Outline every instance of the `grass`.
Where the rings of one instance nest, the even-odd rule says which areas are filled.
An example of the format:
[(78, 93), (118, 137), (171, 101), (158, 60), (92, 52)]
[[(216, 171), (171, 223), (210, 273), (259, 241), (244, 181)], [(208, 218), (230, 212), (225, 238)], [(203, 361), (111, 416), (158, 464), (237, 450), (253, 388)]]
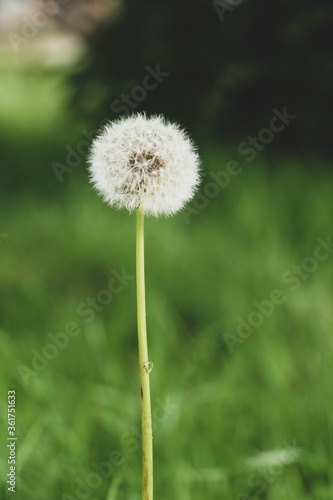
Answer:
[[(189, 500), (306, 499), (326, 500), (333, 492), (332, 443), (332, 284), (333, 256), (320, 263), (294, 291), (282, 276), (315, 252), (318, 236), (326, 240), (331, 233), (332, 196), (331, 191), (332, 174), (317, 167), (316, 161), (308, 160), (307, 170), (298, 159), (275, 159), (274, 168), (268, 168), (264, 154), (240, 173), (187, 224), (182, 213), (171, 219), (146, 219), (146, 277), (149, 350), (154, 366), (151, 376), (152, 406), (154, 425), (154, 478), (156, 498)], [(18, 109), (7, 105), (0, 115), (0, 127), (6, 136), (1, 232), (9, 236), (0, 240), (1, 348), (0, 383), (1, 404), (0, 421), (2, 436), (6, 436), (6, 393), (13, 387), (17, 393), (17, 500), (74, 500), (139, 500), (141, 492), (140, 407), (136, 323), (135, 276), (135, 217), (108, 209), (89, 187), (83, 165), (67, 175), (63, 183), (58, 183), (50, 164), (63, 158), (66, 145), (80, 141), (82, 126), (66, 118), (66, 90), (59, 75), (32, 73), (23, 81), (11, 70), (6, 82), (15, 81)], [(238, 343), (230, 353), (224, 333), (237, 334), (238, 317), (245, 319), (256, 309), (253, 302), (267, 300), (274, 289), (280, 289), (286, 298), (243, 343)], [(18, 364), (32, 369), (33, 350), (42, 353), (52, 334), (63, 332), (71, 321), (80, 329), (43, 369), (24, 382), (18, 371)], [(203, 145), (201, 149), (206, 172), (221, 170), (237, 149), (222, 150)], [(114, 270), (129, 277), (121, 292), (112, 294), (112, 301), (104, 306), (100, 301)], [(7, 450), (1, 445), (1, 498), (6, 499)], [(99, 310), (84, 316), (76, 310), (86, 310), (88, 298), (96, 299)], [(44, 89), (45, 110), (32, 114), (39, 102), (39, 89)], [(34, 87), (34, 99), (23, 98)], [(30, 113), (31, 118), (25, 126), (21, 121)], [(14, 124), (21, 123), (18, 135)], [(104, 462), (98, 475), (96, 467)]]

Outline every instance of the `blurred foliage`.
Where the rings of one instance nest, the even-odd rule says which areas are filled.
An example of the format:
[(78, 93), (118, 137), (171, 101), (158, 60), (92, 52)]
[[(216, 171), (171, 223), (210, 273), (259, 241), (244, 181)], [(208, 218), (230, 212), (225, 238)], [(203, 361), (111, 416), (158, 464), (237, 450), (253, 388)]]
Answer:
[[(244, 169), (186, 224), (183, 212), (170, 219), (146, 220), (146, 273), (149, 346), (154, 368), (151, 374), (153, 412), (162, 417), (154, 421), (155, 479), (156, 498), (189, 500), (308, 499), (325, 500), (333, 496), (332, 444), (333, 409), (332, 404), (332, 255), (293, 292), (281, 275), (313, 254), (319, 236), (326, 240), (332, 229), (332, 176), (320, 156), (308, 156), (305, 165), (298, 157), (276, 156), (271, 166), (262, 152), (251, 165), (237, 156), (234, 142), (223, 142), (223, 148), (201, 140), (200, 149), (206, 175), (201, 190), (204, 195), (212, 173), (222, 171), (229, 160), (237, 157)], [(8, 237), (0, 239), (0, 352), (1, 436), (6, 435), (6, 392), (13, 387), (17, 392), (18, 500), (54, 500), (77, 499), (77, 481), (86, 483), (96, 470), (92, 464), (104, 462), (117, 449), (125, 461), (86, 495), (88, 500), (139, 500), (141, 488), (140, 441), (134, 438), (140, 426), (140, 404), (137, 359), (135, 285), (133, 280), (88, 322), (76, 312), (78, 306), (107, 286), (113, 269), (135, 275), (135, 217), (109, 209), (89, 187), (84, 160), (59, 182), (51, 165), (55, 160), (64, 163), (68, 146), (76, 150), (86, 123), (72, 120), (67, 108), (70, 93), (65, 83), (67, 75), (54, 71), (2, 69), (1, 92), (5, 96), (0, 113), (2, 172), (0, 207), (2, 217), (0, 232)], [(266, 300), (275, 288), (280, 288), (287, 298), (243, 344), (236, 345), (233, 354), (229, 351), (223, 334), (236, 334), (238, 316), (245, 318), (254, 310), (253, 302)], [(20, 364), (32, 369), (32, 357), (51, 343), (49, 335), (61, 332), (73, 320), (81, 330), (41, 371), (24, 381), (17, 368)], [(7, 453), (2, 445), (0, 455), (0, 499), (11, 498), (6, 493)], [(280, 461), (286, 446), (305, 448), (291, 460)]]
[(331, 120), (333, 72), (331, 35), (333, 15), (332, 3), (327, 0), (314, 3), (310, 0), (275, 0), (265, 3), (255, 0), (239, 2), (230, 1), (230, 10), (223, 13), (223, 4), (228, 6), (228, 1), (192, 0), (164, 2), (124, 0), (122, 9), (112, 21), (87, 39), (91, 58), (83, 64), (74, 77), (73, 81), (76, 92), (74, 97), (75, 107), (81, 116), (113, 119), (124, 112), (124, 95), (130, 95), (137, 86), (141, 85), (147, 72), (146, 67), (156, 68), (159, 64), (162, 71), (169, 73), (155, 89), (148, 91), (144, 100), (131, 98), (132, 106), (125, 105), (125, 109), (145, 110), (151, 113), (161, 113), (188, 126), (215, 137), (222, 142), (256, 132), (265, 125), (273, 107), (287, 106), (289, 111), (298, 115), (298, 124), (290, 127), (272, 149), (298, 150), (327, 152), (331, 143)]

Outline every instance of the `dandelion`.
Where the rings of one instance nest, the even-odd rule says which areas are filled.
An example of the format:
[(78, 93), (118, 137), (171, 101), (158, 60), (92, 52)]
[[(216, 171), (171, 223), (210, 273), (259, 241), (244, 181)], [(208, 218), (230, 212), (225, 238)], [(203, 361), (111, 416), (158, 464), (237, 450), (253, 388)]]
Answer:
[(91, 180), (106, 202), (117, 208), (125, 208), (131, 212), (139, 207), (147, 215), (157, 216), (164, 215), (171, 215), (180, 210), (187, 201), (191, 199), (199, 182), (199, 160), (191, 140), (187, 136), (177, 125), (166, 122), (164, 118), (160, 116), (149, 118), (142, 114), (137, 114), (125, 119), (121, 119), (106, 126), (94, 142), (90, 159), (90, 166)]
[(192, 142), (187, 135), (178, 125), (168, 122), (161, 115), (148, 118), (143, 114), (135, 114), (106, 125), (98, 137), (94, 140), (89, 160), (90, 164), (90, 179), (98, 192), (108, 204), (118, 209), (125, 208), (130, 212), (137, 211), (136, 259), (137, 309), (139, 360), (141, 395), (142, 447), (142, 500), (153, 500), (153, 462), (151, 410), (149, 377), (153, 364), (149, 361), (148, 354), (146, 319), (144, 262), (144, 215), (156, 216), (174, 214), (183, 207), (185, 203), (191, 199), (200, 181), (199, 168), (199, 157)]

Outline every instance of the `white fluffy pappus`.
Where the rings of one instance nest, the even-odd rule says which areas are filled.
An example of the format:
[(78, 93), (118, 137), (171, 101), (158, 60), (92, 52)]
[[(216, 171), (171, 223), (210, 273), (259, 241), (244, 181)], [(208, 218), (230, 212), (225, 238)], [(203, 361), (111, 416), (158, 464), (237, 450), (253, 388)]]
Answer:
[(148, 117), (144, 114), (134, 114), (128, 117), (111, 122), (104, 127), (98, 137), (94, 139), (89, 159), (90, 179), (95, 188), (108, 204), (117, 208), (125, 208), (131, 212), (139, 207), (145, 214), (154, 216), (165, 215), (172, 215), (183, 207), (185, 203), (191, 199), (200, 181), (199, 169), (200, 163), (199, 157), (191, 140), (183, 130), (176, 124), (167, 122), (163, 116), (156, 116)]

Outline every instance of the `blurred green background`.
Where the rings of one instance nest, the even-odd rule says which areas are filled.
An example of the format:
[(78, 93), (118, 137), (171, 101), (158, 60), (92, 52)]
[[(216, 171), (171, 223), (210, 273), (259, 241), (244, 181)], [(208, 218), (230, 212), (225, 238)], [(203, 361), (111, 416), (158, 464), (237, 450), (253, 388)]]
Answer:
[[(58, 14), (48, 14), (47, 21), (28, 39), (22, 31), (29, 20), (36, 29), (38, 5), (1, 2), (0, 79), (1, 216), (0, 235), (0, 351), (1, 499), (12, 498), (7, 490), (7, 390), (15, 389), (17, 405), (17, 500), (140, 500), (141, 492), (140, 408), (136, 328), (135, 268), (135, 216), (109, 209), (96, 195), (87, 181), (86, 151), (101, 121), (122, 115), (116, 110), (130, 94), (132, 109), (161, 113), (184, 124), (198, 145), (203, 164), (203, 183), (194, 200), (173, 219), (146, 219), (146, 274), (149, 350), (154, 366), (151, 377), (154, 430), (155, 498), (191, 500), (306, 499), (326, 500), (333, 497), (332, 291), (333, 251), (330, 245), (332, 228), (332, 163), (328, 154), (330, 138), (329, 93), (333, 62), (328, 57), (327, 27), (333, 11), (325, 2), (312, 8), (310, 2), (270, 2), (271, 13), (258, 2), (231, 2), (222, 21), (221, 4), (202, 1), (135, 4), (128, 2), (64, 2)], [(282, 113), (284, 105), (294, 117), (279, 133), (268, 130), (275, 108)], [(144, 77), (158, 66), (170, 74), (152, 91), (143, 86)], [(108, 282), (118, 274), (119, 294), (107, 295)], [(248, 150), (250, 136), (260, 138), (251, 154)], [(280, 303), (273, 304), (274, 290), (279, 290)]]

